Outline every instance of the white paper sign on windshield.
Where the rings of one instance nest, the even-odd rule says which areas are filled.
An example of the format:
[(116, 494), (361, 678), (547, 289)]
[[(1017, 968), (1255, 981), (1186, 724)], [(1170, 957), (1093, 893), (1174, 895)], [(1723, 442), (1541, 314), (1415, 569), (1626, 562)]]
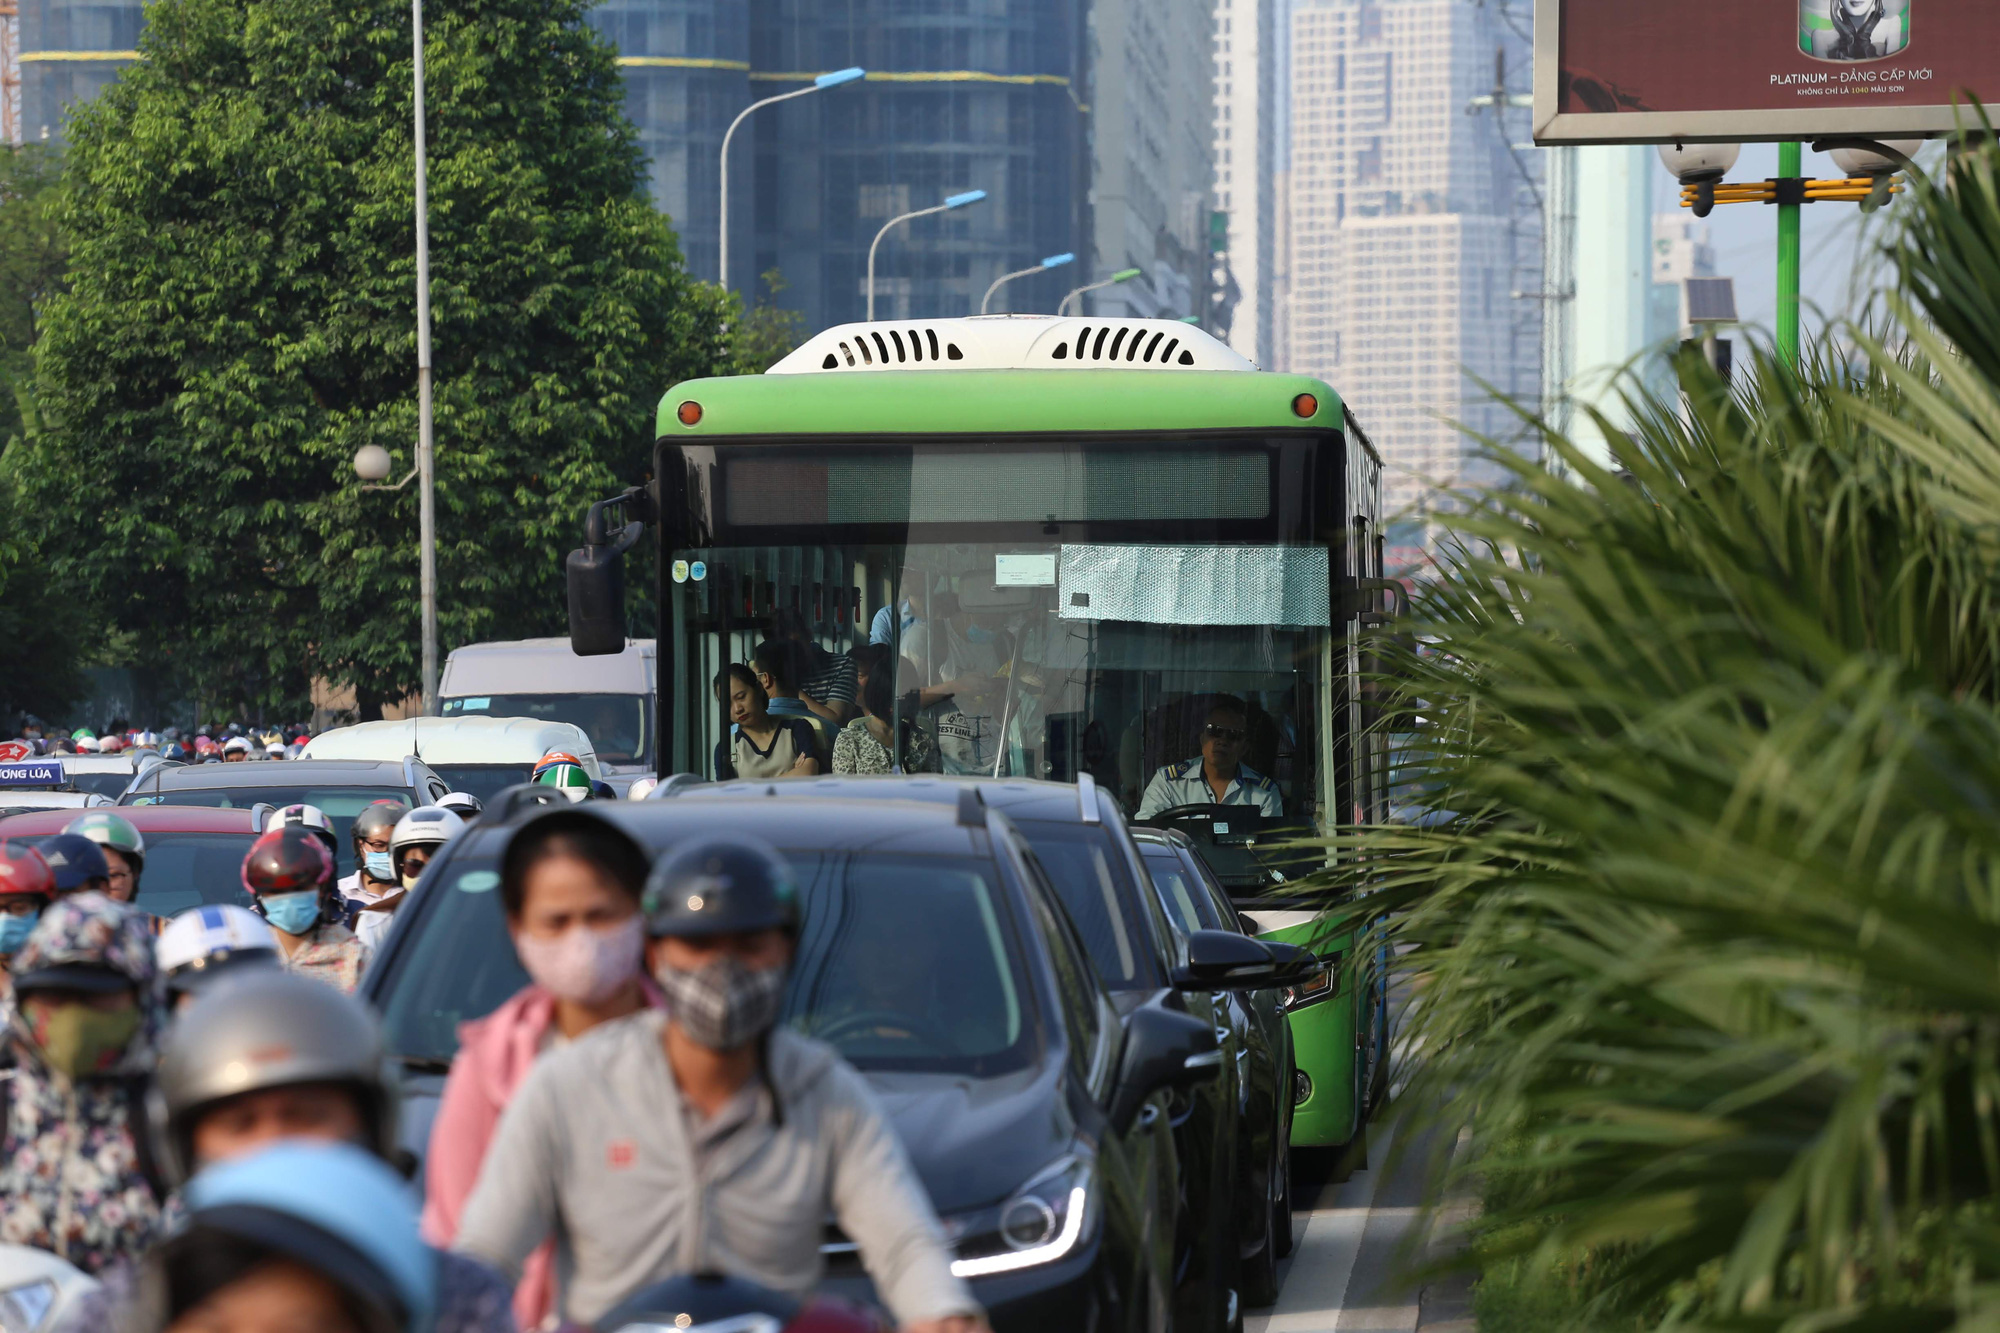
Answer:
[(1324, 547), (1229, 547), (1110, 545), (1066, 545), (1061, 548), (1057, 602), (1062, 619), (1123, 621), (1167, 625), (1238, 625), (1326, 626), (1330, 624), (1329, 561)]
[(1055, 551), (1040, 552), (1002, 552), (995, 555), (995, 587), (1054, 587), (1057, 582), (1057, 560)]

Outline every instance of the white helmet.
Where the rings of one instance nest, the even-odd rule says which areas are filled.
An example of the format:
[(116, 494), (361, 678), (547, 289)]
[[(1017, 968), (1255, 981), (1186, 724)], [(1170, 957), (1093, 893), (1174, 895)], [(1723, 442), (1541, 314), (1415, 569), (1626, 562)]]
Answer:
[(448, 842), (466, 829), (465, 821), (452, 811), (438, 806), (424, 806), (408, 811), (395, 825), (391, 835), (390, 853), (392, 858), (406, 848), (418, 846), (436, 847)]
[(660, 779), (656, 777), (649, 776), (636, 779), (627, 790), (626, 799), (635, 801), (647, 799), (659, 785)]
[(222, 746), (222, 750), (225, 754), (230, 753), (250, 753), (252, 746), (248, 739), (240, 735), (230, 737)]
[(98, 753), (101, 748), (100, 743), (95, 737), (85, 736), (76, 739), (77, 753)]
[(279, 966), (276, 938), (268, 924), (254, 912), (234, 905), (206, 905), (181, 913), (166, 924), (156, 943), (156, 960), (170, 993), (181, 994), (199, 990), (231, 970), (246, 965)]
[(298, 825), (309, 829), (319, 836), (338, 861), (339, 839), (337, 831), (329, 818), (319, 807), (308, 804), (294, 804), (275, 810), (268, 819), (264, 832), (268, 833), (290, 825)]
[(435, 803), (438, 807), (457, 813), (464, 821), (469, 822), (478, 817), (483, 809), (483, 804), (476, 796), (462, 792), (452, 792), (439, 797)]

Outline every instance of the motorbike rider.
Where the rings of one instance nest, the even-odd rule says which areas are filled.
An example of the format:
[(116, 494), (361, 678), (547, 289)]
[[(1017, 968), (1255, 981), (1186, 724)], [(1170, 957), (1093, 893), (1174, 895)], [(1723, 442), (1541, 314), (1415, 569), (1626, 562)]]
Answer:
[(106, 811), (93, 811), (77, 818), (64, 827), (63, 833), (85, 837), (99, 846), (107, 865), (107, 893), (121, 902), (132, 903), (138, 894), (145, 853), (144, 840), (138, 829), (122, 816)]
[(13, 957), (22, 949), (42, 914), (57, 897), (55, 875), (38, 851), (24, 843), (0, 840), (0, 972), (11, 971)]
[(221, 979), (236, 976), (246, 968), (259, 967), (277, 970), (283, 968), (277, 938), (268, 923), (254, 912), (234, 905), (205, 905), (179, 914), (167, 923), (156, 944), (156, 961), (164, 979), (170, 1008), (177, 1010)]
[(43, 840), (37, 849), (55, 874), (58, 896), (81, 892), (109, 893), (109, 862), (97, 844), (82, 835), (65, 832)]
[(567, 752), (551, 751), (535, 765), (530, 781), (536, 784), (554, 787), (572, 802), (580, 802), (593, 798), (595, 784), (580, 760)]
[(463, 1217), (456, 1246), (516, 1275), (529, 1252), (553, 1235), (563, 1274), (564, 1317), (588, 1325), (646, 1282), (707, 1270), (735, 1274), (791, 1295), (807, 1295), (821, 1278), (821, 1233), (830, 1212), (856, 1244), (884, 1302), (906, 1330), (963, 1333), (985, 1328), (978, 1307), (951, 1268), (951, 1252), (923, 1188), (864, 1079), (826, 1046), (776, 1026), (798, 926), (796, 882), (786, 861), (757, 839), (733, 836), (694, 840), (666, 854), (651, 872), (644, 899), (647, 966), (669, 1000), (665, 1013), (647, 1012), (539, 1059), (507, 1109)]
[(224, 742), (221, 748), (223, 762), (227, 763), (248, 761), (252, 749), (250, 741), (242, 735), (234, 735)]
[[(163, 1044), (147, 1121), (148, 1148), (166, 1183), (186, 1187), (185, 1201), (198, 1221), (207, 1185), (221, 1170), (277, 1152), (280, 1140), (343, 1148), (348, 1176), (335, 1182), (328, 1199), (376, 1172), (397, 1152), (399, 1096), (379, 1023), (361, 1001), (290, 973), (272, 969), (237, 972), (205, 990), (178, 1015)], [(434, 1257), (438, 1284), (430, 1333), (514, 1333), (508, 1289), (497, 1273), (472, 1258), (433, 1250), (417, 1236), (413, 1206), (407, 1225), (398, 1220), (397, 1245), (409, 1254)], [(124, 1328), (116, 1314), (144, 1296), (129, 1268), (107, 1275), (105, 1292), (65, 1322), (61, 1333), (96, 1333), (105, 1327)], [(397, 1177), (398, 1198), (410, 1200), (407, 1184)]]
[(98, 892), (62, 897), (48, 907), (13, 961), (13, 991), (0, 1005), (4, 1020), (6, 1076), (0, 1084), (0, 1239), (52, 1251), (88, 1274), (140, 1253), (155, 1235), (161, 1215), (141, 1134), (144, 1076), (151, 1067), (161, 1020), (153, 942), (142, 915)]
[(402, 892), (394, 870), (391, 846), (394, 828), (409, 807), (400, 801), (383, 799), (371, 803), (358, 814), (350, 830), (356, 869), (337, 883), (347, 924), (351, 927), (361, 911), (389, 896)]
[(354, 990), (369, 959), (367, 949), (341, 922), (334, 884), (335, 862), (317, 833), (299, 825), (287, 825), (260, 835), (245, 858), (241, 881), (254, 900), (255, 909), (275, 931), (285, 967), (350, 992)]
[(476, 796), (462, 792), (450, 792), (438, 798), (436, 804), (457, 814), (468, 824), (476, 821), (483, 809), (483, 804)]
[(395, 913), (408, 899), (409, 893), (415, 888), (425, 866), (443, 845), (464, 830), (464, 823), (456, 814), (435, 806), (424, 806), (410, 811), (399, 820), (392, 831), (390, 853), (393, 869), (400, 887), (362, 910), (357, 916), (354, 929), (357, 936), (372, 953), (385, 938)]
[[(187, 1222), (148, 1257), (138, 1299), (114, 1315), (118, 1327), (134, 1333), (225, 1333), (232, 1330), (311, 1330), (315, 1333), (423, 1333), (435, 1327), (441, 1275), (416, 1241), (412, 1202), (394, 1170), (349, 1145), (290, 1142), (218, 1167), (189, 1184)], [(88, 1327), (71, 1317), (67, 1330)]]
[[(581, 811), (559, 810), (537, 819), (509, 842), (502, 863), (499, 893), (513, 947), (532, 982), (489, 1015), (461, 1026), (458, 1052), (439, 1101), (426, 1159), (424, 1235), (435, 1244), (451, 1245), (503, 1112), (542, 1054), (606, 1025), (665, 1005), (665, 997), (643, 972), (644, 925), (640, 906), (650, 863), (642, 847), (609, 823)], [(555, 1285), (554, 1246), (544, 1243), (525, 1259), (514, 1297), (514, 1312), (522, 1329), (539, 1328), (552, 1309)]]

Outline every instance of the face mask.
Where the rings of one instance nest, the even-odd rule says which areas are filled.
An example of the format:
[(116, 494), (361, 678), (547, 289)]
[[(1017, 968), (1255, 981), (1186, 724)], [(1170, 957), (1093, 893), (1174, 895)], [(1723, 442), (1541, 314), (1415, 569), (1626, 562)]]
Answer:
[(402, 874), (400, 882), (405, 890), (414, 890), (417, 886), (418, 882), (421, 877), (421, 872)]
[(990, 630), (975, 624), (969, 627), (967, 631), (967, 638), (970, 643), (977, 645), (987, 645), (993, 643), (996, 637), (994, 633)]
[(0, 955), (12, 955), (22, 948), (39, 919), (39, 913), (28, 916), (10, 915), (0, 916)]
[(364, 858), (364, 869), (368, 878), (381, 882), (395, 882), (397, 878), (393, 867), (391, 853), (387, 851), (371, 851), (366, 852)]
[(654, 975), (667, 997), (672, 1017), (695, 1042), (715, 1050), (736, 1050), (766, 1032), (776, 1023), (787, 978), (787, 968), (750, 970), (733, 957), (725, 957), (691, 972), (662, 965)]
[(636, 914), (621, 924), (601, 930), (579, 923), (553, 939), (518, 933), (514, 942), (522, 964), (535, 983), (559, 999), (592, 1006), (607, 1001), (639, 973), (643, 948), (643, 918)]
[(297, 892), (262, 896), (259, 900), (265, 916), (272, 926), (289, 935), (300, 936), (309, 933), (319, 920), (321, 907), (319, 890), (307, 890)]
[(139, 1027), (140, 1015), (136, 1006), (108, 1012), (73, 1003), (52, 1007), (36, 1023), (35, 1038), (51, 1068), (74, 1080), (103, 1073), (114, 1066)]

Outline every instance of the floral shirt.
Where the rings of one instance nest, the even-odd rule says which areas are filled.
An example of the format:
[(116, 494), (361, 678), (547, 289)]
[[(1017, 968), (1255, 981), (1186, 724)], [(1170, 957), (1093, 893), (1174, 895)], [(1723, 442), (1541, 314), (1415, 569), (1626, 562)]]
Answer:
[(330, 922), (317, 926), (306, 944), (284, 957), (284, 965), (289, 969), (325, 982), (347, 993), (354, 992), (370, 957), (365, 945), (345, 926)]
[[(879, 741), (868, 727), (866, 717), (859, 717), (848, 723), (836, 738), (832, 757), (834, 774), (887, 774), (894, 770), (893, 761), (888, 748)], [(903, 771), (907, 773), (928, 772), (934, 769), (934, 752), (929, 736), (919, 728), (906, 726), (903, 747)]]

